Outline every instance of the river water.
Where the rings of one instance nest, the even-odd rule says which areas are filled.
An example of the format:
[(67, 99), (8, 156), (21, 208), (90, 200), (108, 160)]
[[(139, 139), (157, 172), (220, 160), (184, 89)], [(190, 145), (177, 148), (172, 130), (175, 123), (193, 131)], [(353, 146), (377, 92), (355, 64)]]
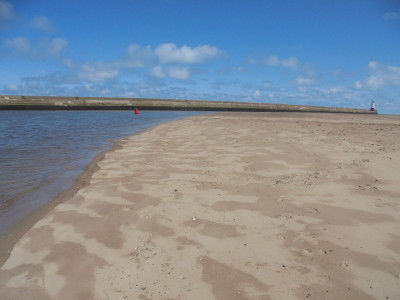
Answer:
[(143, 111), (137, 116), (131, 111), (0, 111), (0, 236), (2, 236), (20, 220), (42, 205), (50, 201), (63, 191), (71, 187), (75, 181), (97, 154), (110, 149), (114, 141), (119, 140), (162, 123), (199, 114), (199, 112), (177, 112)]

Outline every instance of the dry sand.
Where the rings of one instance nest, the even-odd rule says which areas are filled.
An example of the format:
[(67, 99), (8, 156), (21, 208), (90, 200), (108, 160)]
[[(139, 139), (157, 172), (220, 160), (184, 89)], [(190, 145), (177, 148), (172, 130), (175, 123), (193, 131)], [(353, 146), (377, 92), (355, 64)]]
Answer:
[(266, 299), (400, 299), (400, 116), (286, 113), (221, 113), (198, 116), (165, 124), (130, 138), (120, 147), (107, 153), (89, 179), (89, 184), (78, 189), (39, 220), (17, 243), (0, 271), (0, 299)]

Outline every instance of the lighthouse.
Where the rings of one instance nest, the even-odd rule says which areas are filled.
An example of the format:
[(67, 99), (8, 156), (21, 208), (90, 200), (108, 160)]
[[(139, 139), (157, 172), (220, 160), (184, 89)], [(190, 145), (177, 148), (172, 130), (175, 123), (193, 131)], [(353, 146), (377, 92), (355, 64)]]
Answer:
[(375, 110), (375, 103), (376, 102), (372, 101), (370, 110), (373, 111)]

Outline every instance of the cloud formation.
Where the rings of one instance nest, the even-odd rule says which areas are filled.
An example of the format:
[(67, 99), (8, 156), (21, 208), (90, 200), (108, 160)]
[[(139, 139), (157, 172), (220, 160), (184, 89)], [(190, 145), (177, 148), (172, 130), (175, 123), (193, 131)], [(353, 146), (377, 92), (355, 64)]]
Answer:
[(400, 86), (400, 67), (393, 65), (386, 65), (381, 63), (377, 61), (371, 61), (367, 66), (367, 72), (371, 74), (363, 81), (357, 80), (354, 84), (354, 86), (359, 89), (366, 88), (372, 89), (376, 90), (388, 86)]
[(314, 83), (314, 80), (310, 78), (302, 76), (298, 76), (292, 83), (295, 85), (310, 85)]
[(28, 38), (24, 37), (17, 37), (12, 39), (6, 39), (5, 44), (8, 54), (12, 56), (21, 56), (26, 58), (35, 60), (40, 59), (59, 58), (64, 51), (65, 51), (69, 41), (59, 38), (43, 38), (38, 40), (37, 43), (32, 43)]
[(177, 45), (173, 43), (166, 43), (160, 45), (156, 48), (154, 52), (158, 57), (161, 63), (177, 63), (196, 64), (203, 63), (206, 61), (214, 59), (222, 54), (222, 51), (217, 48), (218, 47), (207, 45), (203, 45), (192, 48), (187, 46), (177, 47)]
[(46, 32), (52, 32), (56, 29), (55, 28), (50, 20), (44, 16), (37, 16), (32, 19), (31, 24), (32, 27), (38, 30)]
[(150, 75), (157, 78), (164, 78), (165, 76), (165, 74), (163, 70), (162, 66), (157, 66), (153, 67), (150, 71)]
[(396, 12), (388, 12), (384, 14), (384, 19), (387, 20), (393, 21), (394, 20), (400, 20), (400, 13)]
[(80, 78), (86, 81), (95, 82), (97, 82), (116, 78), (119, 74), (119, 71), (112, 66), (105, 64), (101, 62), (95, 62), (93, 63), (86, 63), (80, 66), (80, 68), (78, 73)]
[(301, 64), (297, 57), (293, 56), (286, 58), (280, 58), (276, 55), (272, 55), (258, 54), (259, 55), (254, 55), (252, 56), (248, 59), (251, 64), (260, 64), (270, 66), (278, 66), (289, 69), (296, 70), (301, 66)]
[(15, 37), (17, 38), (10, 39), (6, 39), (5, 44), (8, 49), (15, 51), (14, 54), (17, 55), (26, 56), (30, 56), (30, 51), (32, 50), (32, 46), (29, 39), (25, 37)]
[(126, 49), (124, 54), (121, 58), (116, 61), (116, 65), (118, 68), (131, 69), (138, 68), (142, 68), (148, 65), (153, 63), (155, 56), (151, 46), (147, 46), (143, 47), (137, 44), (130, 44)]
[(9, 20), (15, 17), (15, 15), (13, 11), (13, 7), (12, 4), (7, 1), (3, 0), (0, 0), (0, 24), (5, 21)]
[[(185, 64), (199, 63), (211, 58), (212, 51), (208, 54), (200, 49), (205, 49), (210, 46), (199, 46), (194, 48), (186, 47), (179, 48), (166, 46), (176, 44), (169, 43), (160, 45), (154, 50), (149, 46), (142, 47), (136, 44), (132, 44), (127, 47), (121, 57), (115, 59), (107, 62), (99, 61), (77, 63), (71, 59), (65, 57), (60, 59), (61, 64), (68, 68), (71, 72), (76, 73), (79, 79), (89, 82), (104, 82), (113, 80), (123, 74), (138, 74), (140, 68), (153, 78), (162, 79), (166, 77), (181, 80), (187, 80), (191, 75), (191, 71), (188, 66), (181, 66)], [(61, 51), (64, 47), (63, 41), (52, 40), (52, 46), (47, 48)], [(32, 48), (29, 44), (24, 48), (24, 43), (21, 42), (20, 48), (27, 49), (25, 52)], [(187, 53), (181, 58), (173, 58), (179, 53)], [(179, 62), (179, 64), (174, 64), (171, 62)], [(168, 51), (163, 51), (168, 48)]]
[(183, 68), (179, 67), (171, 67), (173, 68), (169, 68), (168, 72), (169, 76), (173, 78), (178, 79), (184, 80), (189, 78), (190, 77), (190, 73), (188, 68), (186, 67)]
[(60, 38), (54, 38), (52, 39), (44, 38), (39, 41), (39, 47), (40, 51), (43, 51), (52, 57), (57, 58), (64, 52), (69, 42), (65, 40)]
[(286, 59), (282, 59), (280, 62), (280, 63), (283, 67), (293, 69), (297, 69), (299, 67), (300, 63), (298, 59), (295, 57), (293, 56)]

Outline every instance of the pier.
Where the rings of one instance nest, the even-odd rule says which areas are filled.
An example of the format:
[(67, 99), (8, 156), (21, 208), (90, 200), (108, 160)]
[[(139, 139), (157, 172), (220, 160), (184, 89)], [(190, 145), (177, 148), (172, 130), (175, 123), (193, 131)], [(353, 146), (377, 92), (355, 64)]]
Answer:
[(265, 112), (313, 112), (336, 113), (376, 114), (376, 110), (372, 111), (367, 109), (314, 106), (248, 102), (222, 101), (188, 100), (144, 98), (120, 98), (98, 97), (70, 97), (48, 96), (24, 96), (0, 95), (0, 110), (133, 110), (136, 108), (140, 110), (175, 110), (198, 111), (242, 111)]

